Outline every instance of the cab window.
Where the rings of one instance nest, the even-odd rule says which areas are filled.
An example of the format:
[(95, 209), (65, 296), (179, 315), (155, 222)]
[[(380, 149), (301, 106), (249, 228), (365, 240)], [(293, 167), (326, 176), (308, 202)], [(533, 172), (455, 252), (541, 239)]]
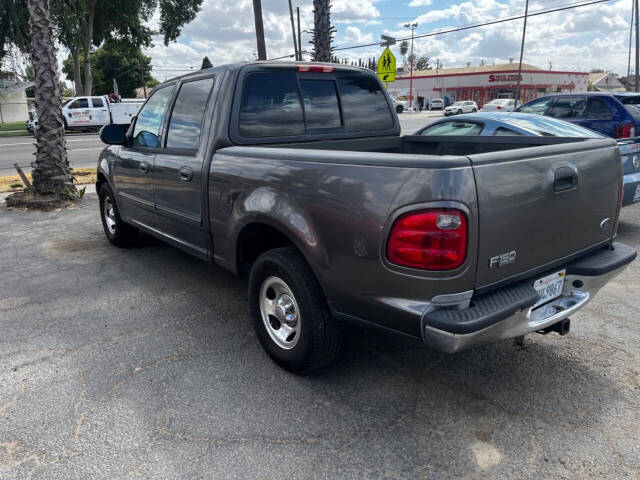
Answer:
[(155, 91), (140, 111), (137, 118), (133, 134), (133, 146), (150, 147), (160, 147), (160, 131), (166, 108), (172, 94), (174, 87), (172, 84)]
[(166, 148), (193, 149), (199, 149), (205, 113), (208, 98), (214, 83), (214, 78), (207, 78), (202, 80), (192, 81), (182, 84), (173, 109), (167, 135)]
[(91, 100), (92, 104), (94, 108), (102, 108), (104, 107), (104, 103), (101, 97), (92, 97)]
[(70, 109), (84, 109), (89, 108), (89, 103), (87, 98), (81, 98), (76, 100), (72, 103), (69, 106)]
[(456, 121), (451, 121), (447, 122), (442, 122), (428, 127), (420, 133), (425, 136), (471, 136), (480, 135), (483, 129), (483, 125), (474, 122)]
[(598, 119), (603, 120), (612, 118), (612, 113), (610, 108), (604, 100), (596, 97), (593, 97), (588, 99), (586, 107), (583, 112), (581, 116), (588, 119)]
[(306, 125), (308, 129), (323, 128), (334, 128), (342, 126), (336, 86), (334, 80), (300, 80), (304, 108)]

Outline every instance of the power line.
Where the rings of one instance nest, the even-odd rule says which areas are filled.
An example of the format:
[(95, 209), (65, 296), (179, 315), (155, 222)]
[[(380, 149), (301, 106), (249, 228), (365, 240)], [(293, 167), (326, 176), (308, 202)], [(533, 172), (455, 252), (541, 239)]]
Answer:
[[(524, 18), (524, 14), (500, 18), (495, 20), (485, 22), (460, 26), (445, 30), (439, 30), (423, 34), (418, 34), (413, 38), (424, 38), (467, 30), (517, 20)], [(610, 2), (612, 0), (592, 0), (594, 1), (566, 5), (566, 6), (528, 13), (528, 17), (536, 16), (568, 10), (591, 5)], [(371, 43), (335, 48), (334, 51), (341, 51), (353, 49), (362, 48), (373, 46), (378, 46), (381, 42), (373, 42)], [(395, 39), (398, 41), (408, 40), (412, 37), (405, 37)]]

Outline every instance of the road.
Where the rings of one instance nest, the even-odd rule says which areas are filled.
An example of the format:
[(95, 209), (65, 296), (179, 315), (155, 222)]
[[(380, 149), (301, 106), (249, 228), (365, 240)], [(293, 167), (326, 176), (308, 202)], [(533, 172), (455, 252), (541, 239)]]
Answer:
[[(25, 171), (29, 172), (35, 150), (34, 141), (31, 137), (0, 137), (0, 176), (15, 174), (14, 163), (18, 162)], [(98, 154), (104, 147), (97, 134), (72, 134), (67, 136), (67, 144), (71, 166), (75, 168), (86, 167), (95, 167)], [(399, 116), (402, 128), (403, 134), (409, 134), (428, 123), (435, 117), (441, 116), (439, 112), (425, 112), (417, 114), (404, 113)]]
[[(570, 335), (530, 335), (521, 348), (508, 341), (449, 356), (429, 350), (418, 341), (355, 328), (349, 330), (343, 352), (333, 364), (309, 376), (294, 376), (277, 367), (260, 347), (251, 327), (245, 281), (144, 235), (137, 247), (119, 250), (104, 240), (95, 193), (89, 193), (71, 209), (42, 213), (11, 211), (0, 208), (0, 479), (191, 479), (195, 478), (328, 479), (338, 478), (539, 480), (640, 478), (640, 319), (637, 293), (640, 289), (640, 261), (636, 261), (572, 319)], [(617, 240), (640, 247), (640, 207), (624, 208)]]

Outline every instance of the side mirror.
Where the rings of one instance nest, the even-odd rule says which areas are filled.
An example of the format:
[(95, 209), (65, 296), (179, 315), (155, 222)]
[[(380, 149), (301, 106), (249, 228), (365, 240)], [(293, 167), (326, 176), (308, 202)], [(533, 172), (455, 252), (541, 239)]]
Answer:
[(100, 138), (103, 143), (111, 145), (122, 145), (126, 143), (126, 138), (124, 129), (120, 125), (110, 124), (102, 127), (100, 131)]

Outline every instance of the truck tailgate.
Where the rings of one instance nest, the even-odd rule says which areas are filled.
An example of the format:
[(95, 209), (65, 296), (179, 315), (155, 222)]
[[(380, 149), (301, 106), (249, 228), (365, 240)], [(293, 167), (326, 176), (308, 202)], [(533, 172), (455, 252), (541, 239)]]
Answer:
[(550, 268), (565, 259), (597, 245), (605, 243), (614, 236), (620, 204), (621, 166), (619, 151), (612, 139), (598, 139), (576, 143), (470, 155), (476, 180), (479, 212), (479, 242), (476, 287), (481, 288)]

